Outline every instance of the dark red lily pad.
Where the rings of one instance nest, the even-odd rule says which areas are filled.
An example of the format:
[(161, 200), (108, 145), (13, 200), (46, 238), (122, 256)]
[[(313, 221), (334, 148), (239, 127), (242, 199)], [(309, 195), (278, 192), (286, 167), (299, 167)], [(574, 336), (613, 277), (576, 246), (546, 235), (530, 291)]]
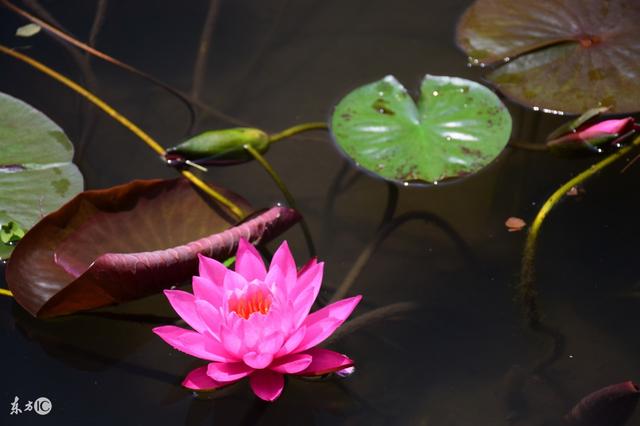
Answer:
[[(123, 302), (152, 294), (160, 290), (184, 282), (197, 272), (197, 253), (224, 260), (233, 255), (240, 236), (255, 243), (267, 241), (287, 229), (299, 219), (298, 213), (289, 208), (275, 207), (254, 216), (237, 225), (221, 211), (214, 210), (205, 198), (195, 191), (185, 179), (137, 181), (107, 189), (83, 192), (57, 211), (48, 215), (29, 231), (16, 248), (6, 270), (7, 282), (17, 301), (34, 316), (51, 317)], [(235, 194), (220, 190), (246, 211), (251, 210), (245, 201)]]
[(640, 3), (636, 0), (477, 0), (462, 17), (458, 25), (457, 42), (467, 54), (472, 64), (495, 67), (488, 77), (501, 91), (517, 102), (544, 110), (580, 113), (588, 109), (601, 106), (611, 106), (610, 112), (631, 112), (640, 110), (640, 69), (635, 62), (640, 55)]
[(633, 413), (640, 397), (640, 388), (634, 382), (628, 381), (622, 383), (608, 386), (590, 394), (585, 397), (566, 415), (564, 419), (567, 424), (575, 426), (621, 426), (625, 425)]

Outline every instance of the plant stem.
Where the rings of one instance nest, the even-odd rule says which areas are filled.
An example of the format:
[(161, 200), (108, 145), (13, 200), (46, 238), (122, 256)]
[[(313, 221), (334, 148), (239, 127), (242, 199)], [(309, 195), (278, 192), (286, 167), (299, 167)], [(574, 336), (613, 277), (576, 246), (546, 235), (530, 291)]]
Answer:
[(269, 136), (269, 142), (272, 143), (295, 135), (306, 131), (317, 130), (328, 130), (328, 125), (324, 122), (308, 122), (310, 123), (305, 123), (288, 128), (278, 133)]
[(80, 41), (58, 28), (32, 15), (26, 11), (11, 3), (7, 0), (0, 0), (0, 3), (15, 13), (40, 26), (48, 33), (90, 54), (115, 65), (127, 71), (137, 75), (157, 85), (175, 96), (183, 102), (189, 111), (191, 124), (189, 126), (190, 128), (195, 120), (195, 112), (190, 102), (183, 93), (150, 75), (140, 70), (98, 50), (87, 44)]
[(549, 213), (571, 188), (584, 182), (606, 167), (622, 157), (640, 144), (640, 137), (636, 137), (630, 144), (620, 149), (582, 172), (568, 181), (556, 190), (545, 202), (537, 214), (528, 231), (522, 262), (520, 282), (518, 286), (518, 298), (523, 304), (527, 321), (531, 324), (536, 324), (540, 322), (540, 314), (537, 302), (537, 291), (535, 287), (535, 275), (534, 264), (537, 241), (540, 230), (545, 219)]
[[(0, 44), (0, 52), (6, 54), (22, 61), (60, 82), (85, 98), (98, 107), (130, 131), (144, 142), (152, 149), (161, 156), (165, 156), (165, 149), (150, 136), (129, 120), (105, 102), (83, 87), (43, 64), (21, 53), (12, 50)], [(242, 219), (245, 215), (243, 211), (234, 203), (221, 194), (216, 191), (194, 175), (188, 171), (184, 170), (180, 173), (195, 185), (231, 211), (238, 219)]]
[(208, 58), (208, 54), (215, 25), (220, 7), (219, 0), (210, 0), (208, 9), (202, 30), (195, 63), (192, 82), (191, 95), (194, 99), (199, 99), (204, 81)]
[(14, 297), (13, 294), (10, 290), (0, 288), (0, 295), (2, 295), (10, 297)]
[(77, 39), (52, 25), (30, 14), (26, 11), (14, 5), (7, 0), (0, 0), (0, 3), (9, 9), (43, 28), (47, 32), (60, 39), (90, 54), (138, 76), (162, 88), (176, 97), (187, 107), (190, 116), (189, 133), (195, 122), (195, 114), (194, 105), (210, 115), (239, 126), (248, 127), (254, 127), (249, 123), (226, 114), (208, 105), (204, 102), (194, 98), (145, 72), (138, 69), (111, 56)]
[[(272, 167), (266, 158), (260, 154), (257, 150), (249, 145), (244, 145), (244, 149), (251, 154), (254, 158), (266, 171), (283, 194), (289, 206), (297, 210), (297, 204), (293, 196), (288, 189), (283, 181), (278, 174)], [(300, 222), (308, 248), (311, 257), (315, 257), (316, 253), (315, 246), (314, 246), (310, 230), (303, 216)]]
[(416, 220), (422, 221), (428, 224), (432, 223), (446, 233), (454, 242), (457, 245), (464, 257), (475, 263), (470, 251), (466, 243), (451, 226), (448, 222), (436, 215), (428, 212), (417, 211), (405, 213), (395, 218), (379, 227), (373, 239), (368, 243), (354, 262), (343, 280), (330, 298), (329, 303), (333, 303), (345, 297), (364, 269), (370, 259), (384, 241), (400, 226), (408, 222)]

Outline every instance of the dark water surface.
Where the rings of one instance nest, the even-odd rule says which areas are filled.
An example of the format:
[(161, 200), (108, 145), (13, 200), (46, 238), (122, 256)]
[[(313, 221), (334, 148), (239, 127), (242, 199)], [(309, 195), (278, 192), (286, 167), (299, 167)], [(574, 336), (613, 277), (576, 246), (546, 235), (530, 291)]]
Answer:
[[(80, 315), (45, 321), (35, 320), (9, 298), (0, 298), (1, 358), (0, 424), (184, 425), (390, 425), (456, 426), (461, 425), (558, 425), (563, 414), (584, 395), (606, 385), (640, 377), (640, 342), (638, 338), (640, 283), (634, 264), (637, 260), (639, 203), (633, 183), (639, 180), (640, 166), (621, 176), (619, 163), (586, 184), (584, 196), (566, 199), (552, 212), (541, 233), (537, 261), (538, 286), (545, 323), (561, 336), (560, 345), (526, 327), (514, 297), (525, 233), (507, 233), (503, 222), (511, 215), (530, 221), (543, 201), (555, 188), (595, 160), (558, 159), (542, 153), (506, 150), (497, 161), (477, 175), (436, 188), (400, 188), (396, 215), (417, 211), (431, 220), (407, 222), (387, 237), (350, 290), (365, 296), (354, 316), (390, 303), (408, 301), (419, 303), (419, 310), (371, 325), (334, 343), (331, 347), (356, 359), (357, 371), (352, 377), (313, 383), (290, 379), (279, 401), (270, 405), (256, 399), (245, 382), (214, 400), (197, 399), (178, 386), (184, 375), (200, 362), (173, 350), (150, 331), (158, 322)], [(333, 105), (351, 89), (391, 73), (415, 92), (424, 73), (452, 75), (481, 80), (481, 70), (466, 67), (466, 58), (453, 44), (456, 20), (471, 1), (353, 0), (221, 0), (201, 97), (215, 109), (273, 132), (300, 122), (326, 120)], [(327, 134), (316, 132), (312, 138), (283, 140), (267, 156), (288, 184), (311, 228), (320, 258), (326, 261), (325, 289), (337, 288), (359, 254), (374, 238), (385, 212), (389, 188), (384, 182), (346, 167)], [(97, 47), (183, 90), (190, 90), (198, 43), (208, 3), (204, 1), (110, 1)], [(78, 161), (89, 188), (102, 188), (136, 179), (174, 176), (147, 147), (99, 111)], [(184, 139), (189, 117), (183, 105), (161, 89), (101, 61), (92, 61), (100, 95), (168, 147)], [(0, 90), (29, 102), (61, 125), (79, 147), (87, 121), (84, 101), (59, 84), (6, 56), (0, 57)], [(26, 52), (78, 80), (83, 77), (67, 49), (43, 34), (21, 41), (12, 35), (24, 22), (4, 9), (0, 10), (0, 42), (12, 46), (30, 46)], [(279, 192), (256, 163), (211, 170), (210, 179), (245, 196), (256, 206), (269, 206), (282, 200)], [(42, 0), (41, 4), (70, 31), (82, 39), (88, 38), (96, 1)], [(562, 120), (509, 105), (514, 118), (514, 139), (537, 142)], [(173, 316), (164, 297), (156, 296), (103, 312)], [(45, 395), (54, 403), (50, 415), (8, 416), (15, 395), (23, 402)], [(308, 256), (302, 233), (296, 227), (284, 235), (301, 264)], [(200, 115), (196, 131), (231, 126), (220, 120)], [(544, 369), (532, 373), (532, 367), (548, 361)], [(640, 425), (639, 414), (628, 425)]]

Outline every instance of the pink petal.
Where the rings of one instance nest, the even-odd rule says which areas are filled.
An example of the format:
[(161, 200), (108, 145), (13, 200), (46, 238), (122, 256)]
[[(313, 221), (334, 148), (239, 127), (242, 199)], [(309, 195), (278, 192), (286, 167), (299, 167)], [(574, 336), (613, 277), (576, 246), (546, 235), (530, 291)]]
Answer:
[(233, 363), (210, 363), (207, 367), (207, 375), (214, 380), (225, 383), (236, 381), (248, 375), (254, 370), (246, 365), (242, 362), (235, 362)]
[(195, 303), (196, 299), (192, 294), (178, 290), (165, 290), (164, 293), (172, 307), (176, 312), (187, 324), (200, 333), (202, 333), (206, 328), (196, 311)]
[(298, 270), (298, 278), (299, 278), (309, 269), (317, 264), (317, 257), (316, 259), (315, 257), (311, 259), (304, 265)]
[(589, 138), (593, 138), (610, 135), (620, 134), (630, 130), (629, 125), (633, 124), (633, 118), (627, 117), (628, 118), (607, 120), (597, 123), (579, 131), (580, 136), (585, 139)]
[(198, 254), (199, 264), (199, 276), (200, 276), (209, 280), (213, 283), (221, 287), (226, 273), (228, 270), (223, 264), (214, 259), (205, 256), (201, 254)]
[(306, 327), (303, 325), (297, 330), (289, 336), (281, 348), (276, 355), (276, 357), (280, 357), (290, 353), (300, 345), (300, 343), (305, 336), (306, 332)]
[(207, 374), (207, 366), (203, 366), (195, 369), (190, 372), (182, 382), (182, 386), (188, 388), (188, 389), (206, 391), (215, 389), (225, 385), (210, 378)]
[(316, 293), (318, 292), (322, 281), (323, 275), (324, 263), (322, 262), (308, 268), (305, 272), (298, 276), (297, 281), (291, 294), (291, 299), (296, 300), (299, 296), (310, 288), (314, 288)]
[(219, 347), (214, 340), (196, 332), (184, 329), (174, 326), (160, 326), (152, 330), (167, 343), (178, 350), (195, 357), (211, 361), (218, 361), (225, 362), (229, 360), (228, 356), (220, 351), (218, 351)]
[(228, 292), (232, 292), (236, 290), (241, 290), (245, 289), (248, 285), (247, 280), (243, 276), (236, 272), (228, 270), (225, 276), (224, 281), (224, 289)]
[(321, 348), (312, 348), (304, 353), (313, 357), (311, 362), (305, 369), (298, 372), (299, 375), (321, 375), (351, 367), (354, 365), (353, 360), (342, 354), (329, 350)]
[(226, 351), (240, 358), (246, 352), (246, 348), (243, 342), (241, 329), (242, 327), (241, 319), (237, 318), (231, 318), (232, 322), (231, 327), (222, 327), (220, 333), (220, 340)]
[(323, 341), (328, 337), (345, 321), (355, 308), (363, 296), (358, 295), (350, 298), (341, 300), (325, 307), (309, 315), (303, 323), (307, 328), (306, 333), (300, 344), (295, 350), (295, 352), (300, 352), (317, 345)]
[(243, 357), (243, 362), (250, 367), (257, 370), (265, 368), (271, 364), (273, 360), (273, 354), (265, 353), (258, 353), (253, 351), (246, 353)]
[(250, 377), (250, 385), (256, 395), (260, 398), (266, 401), (273, 401), (279, 397), (282, 392), (284, 385), (284, 378), (282, 374), (268, 370), (256, 370)]
[(214, 308), (208, 301), (202, 300), (195, 300), (195, 309), (204, 326), (206, 331), (210, 333), (213, 338), (220, 340), (220, 331), (223, 320), (223, 317), (219, 309)]
[(266, 275), (266, 269), (262, 259), (255, 247), (243, 238), (240, 239), (235, 262), (235, 271), (244, 276), (247, 281), (251, 281), (255, 279), (263, 281)]
[(304, 274), (298, 278), (298, 282), (291, 296), (294, 300), (293, 304), (294, 308), (294, 327), (299, 327), (307, 316), (319, 292), (321, 286), (323, 275), (323, 263), (320, 263), (311, 268)]
[(194, 276), (192, 280), (193, 291), (196, 298), (205, 300), (215, 307), (222, 307), (224, 298), (222, 287), (216, 284), (207, 278), (203, 277)]
[[(276, 285), (286, 293), (284, 294), (289, 294), (290, 290), (295, 286), (297, 279), (297, 271), (294, 259), (286, 241), (284, 241), (277, 250), (273, 256), (270, 266), (269, 273), (274, 266), (277, 266), (281, 273), (281, 279), (276, 281)], [(271, 284), (270, 282), (265, 280), (266, 284)]]
[(275, 361), (269, 368), (274, 371), (285, 374), (295, 374), (300, 372), (306, 369), (311, 364), (312, 360), (312, 356), (308, 354), (291, 354), (280, 358)]
[(285, 337), (283, 333), (277, 331), (265, 337), (258, 345), (258, 352), (263, 353), (274, 354), (279, 351), (282, 346), (284, 342)]

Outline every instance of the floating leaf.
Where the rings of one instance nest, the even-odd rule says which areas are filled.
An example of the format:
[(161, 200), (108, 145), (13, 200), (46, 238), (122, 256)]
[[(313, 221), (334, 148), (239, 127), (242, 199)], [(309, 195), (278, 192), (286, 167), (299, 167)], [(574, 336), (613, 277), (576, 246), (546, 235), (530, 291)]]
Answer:
[(0, 242), (6, 244), (15, 243), (21, 239), (25, 235), (25, 231), (16, 223), (12, 221), (0, 226)]
[[(232, 219), (222, 212), (214, 210), (184, 179), (139, 181), (103, 190), (84, 191), (59, 210), (48, 215), (29, 231), (18, 244), (6, 272), (7, 282), (17, 301), (34, 316), (50, 317), (117, 303), (145, 296), (189, 279), (197, 270), (197, 252), (222, 260), (231, 256), (240, 237), (244, 237), (255, 243), (267, 241), (288, 228), (300, 218), (294, 210), (277, 206), (234, 226)], [(248, 212), (250, 207), (235, 194), (223, 191), (226, 195)]]
[(464, 176), (479, 170), (494, 160), (507, 143), (511, 132), (511, 118), (506, 108), (493, 92), (478, 83), (462, 78), (426, 75), (422, 82), (420, 98), (417, 106), (402, 85), (392, 76), (361, 87), (351, 92), (336, 105), (332, 120), (332, 132), (339, 147), (361, 167), (386, 179), (407, 182), (419, 182), (436, 183), (445, 179)]
[(564, 418), (567, 424), (575, 426), (621, 426), (625, 425), (633, 413), (640, 397), (640, 388), (634, 382), (628, 381), (623, 383), (608, 386), (590, 394), (583, 398)]
[(476, 0), (459, 21), (457, 36), (458, 45), (468, 54), (471, 63), (483, 65), (499, 65), (487, 77), (508, 96), (525, 105), (547, 110), (578, 114), (590, 108), (601, 106), (611, 107), (611, 113), (640, 111), (640, 70), (633, 59), (640, 57), (640, 3), (636, 0)]
[[(5, 225), (12, 221), (26, 230), (35, 224), (44, 215), (58, 208), (82, 190), (83, 182), (82, 176), (76, 166), (71, 163), (73, 155), (73, 146), (61, 128), (43, 114), (27, 104), (6, 94), (0, 93), (0, 225)], [(1, 258), (6, 258), (10, 253), (10, 249), (0, 251)]]
[(37, 34), (41, 31), (42, 28), (39, 25), (31, 23), (20, 27), (16, 30), (16, 36), (20, 37), (24, 37), (26, 38), (31, 37)]

